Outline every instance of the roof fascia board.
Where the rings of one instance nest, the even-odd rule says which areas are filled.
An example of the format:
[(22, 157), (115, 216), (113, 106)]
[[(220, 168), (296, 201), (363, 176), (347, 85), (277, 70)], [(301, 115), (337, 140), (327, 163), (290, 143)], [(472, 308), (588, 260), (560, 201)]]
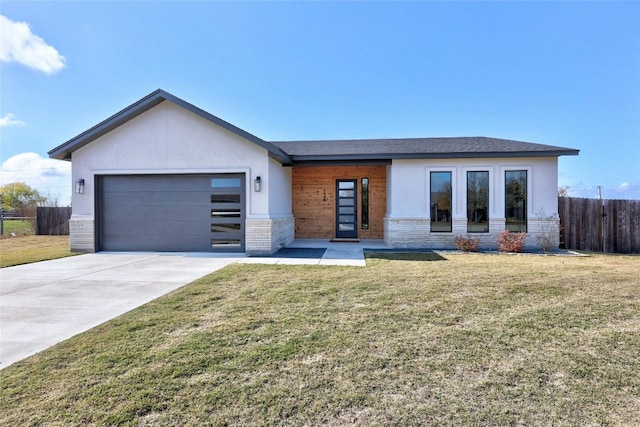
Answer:
[(310, 161), (306, 160), (296, 161), (295, 160), (291, 166), (297, 167), (314, 166), (387, 166), (392, 164), (392, 159), (374, 159), (372, 160), (322, 160)]

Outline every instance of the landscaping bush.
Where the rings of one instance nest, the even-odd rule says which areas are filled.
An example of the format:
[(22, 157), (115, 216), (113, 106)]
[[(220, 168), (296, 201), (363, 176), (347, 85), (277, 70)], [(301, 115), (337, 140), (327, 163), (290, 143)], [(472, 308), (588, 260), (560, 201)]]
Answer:
[(559, 223), (559, 215), (557, 214), (547, 215), (542, 208), (535, 213), (540, 225), (540, 229), (539, 233), (536, 237), (537, 242), (544, 253), (548, 253), (557, 247), (557, 242), (559, 239), (559, 232), (560, 228)]
[(476, 238), (473, 238), (469, 236), (455, 236), (455, 245), (457, 249), (462, 251), (469, 252), (477, 252), (480, 239)]
[(497, 240), (498, 246), (498, 250), (502, 252), (521, 252), (524, 247), (526, 235), (528, 235), (524, 232), (512, 233), (508, 230), (504, 230), (500, 235)]

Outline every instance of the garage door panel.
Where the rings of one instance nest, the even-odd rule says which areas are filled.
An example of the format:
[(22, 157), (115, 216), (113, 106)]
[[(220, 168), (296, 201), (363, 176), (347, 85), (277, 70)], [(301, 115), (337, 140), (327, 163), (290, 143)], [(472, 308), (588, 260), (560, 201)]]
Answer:
[[(205, 240), (209, 237), (208, 230), (203, 227), (203, 222), (199, 221), (178, 221), (156, 220), (137, 220), (126, 219), (122, 220), (108, 220), (104, 222), (104, 230), (108, 235), (125, 234), (132, 236), (159, 234), (166, 236), (175, 236), (179, 237), (184, 234), (202, 235)], [(157, 232), (162, 229), (162, 233)], [(121, 233), (119, 230), (125, 230)]]
[[(138, 251), (182, 252), (186, 251), (203, 252), (211, 251), (211, 246), (209, 240), (203, 240), (201, 236), (183, 236), (179, 238), (174, 238), (155, 235), (145, 236), (144, 240), (140, 240), (135, 250)], [(104, 249), (111, 251), (131, 251), (131, 243), (130, 236), (124, 235), (111, 235), (109, 242), (109, 249)]]
[(148, 218), (161, 219), (167, 221), (182, 221), (193, 220), (206, 221), (211, 217), (207, 205), (203, 208), (195, 205), (185, 206), (151, 206), (141, 210), (138, 206), (130, 205), (112, 206), (103, 209), (105, 217), (111, 220), (123, 220), (139, 218)]
[(170, 206), (178, 204), (184, 205), (207, 206), (211, 203), (203, 196), (203, 192), (195, 192), (191, 191), (187, 192), (171, 191), (164, 192), (160, 191), (153, 191), (141, 190), (137, 192), (105, 192), (106, 197), (110, 200), (112, 205), (153, 206)]
[[(244, 174), (217, 174), (213, 175), (154, 175), (102, 176), (98, 178), (100, 191), (99, 214), (99, 240), (101, 250), (130, 251), (206, 251), (239, 252), (244, 251), (245, 189)], [(220, 187), (221, 182), (242, 183), (234, 188)]]
[(203, 176), (175, 175), (123, 175), (121, 176), (109, 176), (107, 181), (104, 182), (103, 191), (108, 192), (128, 192), (151, 191), (210, 191), (210, 179), (203, 179)]

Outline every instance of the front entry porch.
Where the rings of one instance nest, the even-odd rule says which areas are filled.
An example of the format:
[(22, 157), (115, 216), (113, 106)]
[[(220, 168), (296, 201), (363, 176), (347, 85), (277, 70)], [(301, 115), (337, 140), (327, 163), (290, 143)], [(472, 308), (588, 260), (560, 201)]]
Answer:
[(292, 171), (292, 208), (295, 221), (295, 239), (301, 239), (384, 239), (384, 217), (386, 213), (386, 180), (387, 170), (385, 165), (369, 165), (367, 166), (320, 166), (294, 167)]
[(330, 265), (353, 266), (366, 266), (364, 254), (364, 249), (374, 249), (386, 250), (393, 249), (380, 239), (367, 239), (356, 242), (336, 242), (326, 239), (296, 239), (280, 251), (272, 255), (260, 257), (261, 256), (241, 258), (238, 263), (248, 263), (253, 264), (257, 263), (299, 265)]

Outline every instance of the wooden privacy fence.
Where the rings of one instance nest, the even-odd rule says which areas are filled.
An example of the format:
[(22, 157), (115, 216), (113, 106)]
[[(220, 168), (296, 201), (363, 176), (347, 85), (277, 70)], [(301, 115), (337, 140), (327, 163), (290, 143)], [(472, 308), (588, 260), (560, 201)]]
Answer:
[(560, 235), (561, 248), (612, 253), (640, 253), (640, 200), (607, 200), (559, 197), (558, 206), (561, 230)]
[(36, 226), (36, 235), (69, 235), (69, 219), (71, 215), (71, 207), (37, 207)]

